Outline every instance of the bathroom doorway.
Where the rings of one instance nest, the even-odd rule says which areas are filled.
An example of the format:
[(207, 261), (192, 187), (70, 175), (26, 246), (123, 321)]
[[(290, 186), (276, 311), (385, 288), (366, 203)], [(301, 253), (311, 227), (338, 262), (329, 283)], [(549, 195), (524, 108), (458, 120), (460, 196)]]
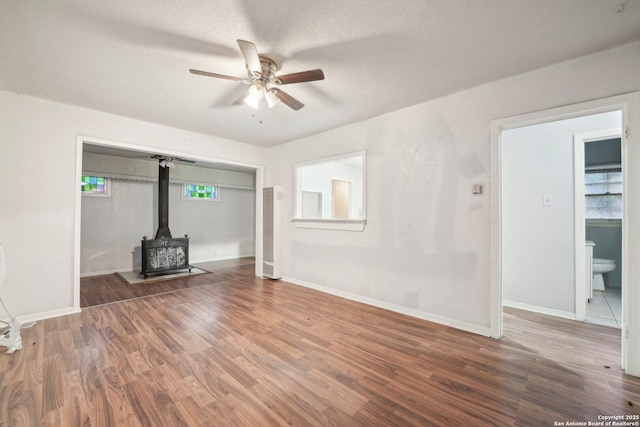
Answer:
[[(584, 151), (580, 161), (575, 160), (574, 140), (577, 134), (600, 133), (611, 128), (620, 129), (622, 116), (619, 110), (550, 121), (503, 131), (503, 185), (502, 189), (503, 305), (519, 309), (576, 320), (585, 320), (577, 305), (587, 306), (585, 265), (577, 262), (584, 257), (585, 235), (584, 204), (585, 194), (585, 182)], [(582, 185), (576, 186), (577, 178), (582, 178)]]
[[(578, 272), (577, 265), (584, 262), (584, 244), (576, 245), (576, 239), (573, 142), (571, 137), (560, 156), (537, 149), (518, 153), (524, 168), (517, 168), (516, 175), (538, 174), (532, 185), (524, 184), (509, 174), (515, 168), (508, 155), (507, 131), (513, 131), (513, 135), (527, 128), (538, 130), (544, 125), (560, 125), (564, 120), (583, 119), (614, 112), (623, 120), (616, 125), (610, 123), (598, 128), (573, 129), (569, 135), (617, 128), (622, 129), (622, 165), (624, 193), (624, 215), (622, 219), (622, 263), (620, 267), (622, 280), (621, 366), (629, 374), (640, 377), (640, 316), (628, 308), (640, 305), (640, 270), (629, 266), (625, 259), (636, 259), (640, 250), (640, 240), (630, 238), (640, 226), (640, 215), (630, 214), (640, 211), (640, 189), (628, 183), (640, 181), (640, 168), (628, 166), (640, 164), (640, 92), (628, 94), (492, 121), (492, 189), (492, 217), (491, 336), (498, 338), (503, 336), (503, 307), (514, 301), (519, 309), (534, 309), (541, 313), (576, 320), (578, 291), (586, 294), (584, 280), (580, 281), (579, 275), (585, 276), (584, 268)], [(510, 223), (508, 210), (515, 206), (523, 208), (521, 217), (511, 215), (520, 223)], [(510, 273), (514, 260), (529, 269), (518, 274)], [(560, 178), (554, 174), (562, 168), (569, 172), (568, 178)], [(518, 294), (511, 291), (508, 282), (519, 282)], [(511, 235), (517, 238), (515, 252), (508, 242)], [(537, 138), (538, 144), (549, 145), (550, 138)], [(531, 225), (541, 220), (543, 226), (536, 228)], [(523, 297), (533, 297), (533, 302), (525, 303)], [(562, 223), (549, 220), (562, 216)], [(556, 280), (561, 273), (565, 275), (561, 281)], [(554, 173), (544, 173), (553, 166)], [(579, 259), (578, 250), (583, 256)]]
[[(575, 217), (576, 231), (576, 270), (583, 269), (585, 276), (577, 275), (577, 279), (584, 280), (584, 295), (582, 294), (579, 281), (576, 281), (576, 320), (583, 320), (587, 322), (622, 329), (622, 298), (623, 220), (624, 210), (622, 158), (622, 137), (621, 128), (609, 130), (576, 134), (574, 138), (576, 213)], [(585, 240), (584, 250), (579, 244)]]

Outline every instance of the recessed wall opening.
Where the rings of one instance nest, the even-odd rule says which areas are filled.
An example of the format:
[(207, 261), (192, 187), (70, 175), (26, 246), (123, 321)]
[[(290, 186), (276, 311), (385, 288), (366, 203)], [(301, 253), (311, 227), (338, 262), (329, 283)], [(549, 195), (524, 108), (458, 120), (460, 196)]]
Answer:
[[(86, 181), (85, 187), (100, 187), (91, 183), (91, 176), (101, 177), (108, 183), (109, 193), (100, 197), (87, 197), (85, 193), (95, 196), (95, 191), (79, 191), (76, 215), (76, 283), (74, 297), (80, 307), (80, 277), (86, 278), (98, 275), (127, 273), (124, 277), (140, 275), (142, 264), (142, 244), (146, 239), (154, 239), (160, 220), (158, 171), (163, 167), (161, 159), (167, 156), (170, 170), (168, 190), (168, 227), (173, 238), (188, 237), (190, 265), (237, 259), (250, 259), (256, 275), (260, 274), (262, 251), (261, 197), (255, 189), (262, 186), (262, 168), (250, 165), (232, 164), (198, 156), (192, 158), (180, 153), (165, 153), (161, 150), (150, 152), (148, 147), (140, 147), (106, 141), (78, 138), (78, 188)], [(174, 273), (157, 273), (152, 276)], [(191, 270), (188, 266), (183, 273)]]
[(294, 226), (304, 228), (319, 228), (354, 231), (362, 231), (366, 223), (366, 151), (335, 156), (296, 164), (295, 168), (296, 178)]

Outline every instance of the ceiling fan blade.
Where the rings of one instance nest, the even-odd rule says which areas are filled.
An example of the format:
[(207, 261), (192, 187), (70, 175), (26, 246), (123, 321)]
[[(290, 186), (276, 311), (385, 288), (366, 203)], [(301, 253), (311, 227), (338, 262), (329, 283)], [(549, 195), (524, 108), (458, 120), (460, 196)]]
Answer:
[(304, 104), (286, 93), (278, 89), (274, 89), (275, 96), (281, 100), (285, 104), (296, 111), (300, 110), (304, 105)]
[(277, 76), (276, 79), (279, 80), (281, 85), (288, 84), (304, 82), (322, 80), (324, 79), (324, 75), (322, 69), (316, 69), (307, 71)]
[(239, 46), (246, 63), (248, 70), (254, 74), (258, 74), (258, 75), (262, 73), (262, 68), (259, 56), (256, 47), (254, 43), (242, 40), (236, 40)]
[(209, 72), (192, 69), (188, 70), (193, 74), (201, 75), (211, 77), (220, 78), (235, 81), (243, 81), (244, 79), (232, 76), (225, 75)]

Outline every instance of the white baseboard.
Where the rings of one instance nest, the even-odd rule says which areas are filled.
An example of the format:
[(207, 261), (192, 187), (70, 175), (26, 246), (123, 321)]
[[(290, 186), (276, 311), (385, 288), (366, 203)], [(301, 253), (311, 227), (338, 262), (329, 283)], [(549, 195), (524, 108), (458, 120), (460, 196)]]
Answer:
[(23, 324), (56, 317), (72, 314), (80, 313), (81, 309), (78, 307), (69, 307), (67, 308), (54, 310), (26, 315), (20, 316), (16, 316), (16, 320), (20, 323)]
[(117, 272), (118, 271), (123, 271), (121, 270), (104, 270), (106, 271), (89, 272), (81, 273), (79, 278), (83, 278), (97, 276), (113, 274)]
[(503, 302), (503, 306), (534, 312), (541, 314), (564, 318), (572, 320), (576, 320), (576, 314), (572, 312), (554, 309), (538, 306), (505, 300)]
[(373, 306), (424, 320), (458, 329), (480, 335), (489, 337), (491, 332), (489, 327), (484, 327), (437, 315), (432, 314), (386, 302), (331, 288), (290, 277), (283, 277), (281, 280), (297, 285), (313, 289), (322, 292)]
[(190, 264), (201, 263), (230, 260), (254, 257), (256, 256), (253, 254), (247, 254), (245, 255), (232, 256), (224, 257), (219, 257), (210, 259), (200, 260), (190, 260)]

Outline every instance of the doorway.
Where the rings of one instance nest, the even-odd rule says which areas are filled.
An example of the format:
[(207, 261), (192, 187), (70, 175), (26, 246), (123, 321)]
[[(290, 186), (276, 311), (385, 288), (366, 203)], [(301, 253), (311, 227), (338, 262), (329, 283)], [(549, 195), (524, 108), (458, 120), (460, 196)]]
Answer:
[[(622, 327), (622, 262), (623, 254), (622, 233), (624, 209), (622, 158), (622, 133), (619, 127), (615, 129), (576, 134), (574, 138), (575, 178), (575, 207), (576, 263), (576, 320), (618, 328)], [(584, 283), (584, 291), (578, 284)], [(583, 241), (587, 242), (584, 246), (579, 243)]]
[[(505, 170), (511, 167), (504, 158), (506, 143), (504, 139), (505, 131), (522, 129), (529, 126), (534, 126), (617, 111), (622, 117), (623, 161), (625, 202), (624, 206), (623, 247), (625, 259), (634, 259), (640, 250), (640, 242), (630, 238), (636, 228), (640, 227), (640, 220), (629, 213), (640, 211), (640, 190), (628, 185), (640, 177), (640, 168), (631, 168), (627, 165), (640, 165), (640, 144), (631, 137), (631, 129), (640, 127), (640, 92), (600, 100), (587, 102), (499, 120), (492, 122), (492, 184), (492, 240), (491, 321), (491, 335), (497, 338), (501, 337), (503, 332), (502, 318), (506, 276), (504, 268), (509, 268), (504, 239), (507, 233), (514, 233), (504, 221), (504, 210), (508, 203), (504, 189), (512, 183), (506, 181)], [(640, 325), (640, 317), (628, 308), (637, 306), (640, 301), (638, 280), (640, 272), (623, 260), (622, 266), (623, 288), (623, 299), (621, 341), (621, 366), (631, 375), (640, 375), (640, 336), (638, 332)], [(564, 196), (556, 197), (554, 191), (537, 190), (534, 194), (538, 209), (548, 209), (542, 215), (551, 215), (559, 204), (566, 203)], [(576, 274), (568, 287), (562, 296), (564, 305), (556, 313), (575, 320), (576, 309), (575, 304), (566, 304), (576, 296)], [(566, 238), (567, 234), (571, 237), (572, 246), (576, 247), (572, 229), (568, 234), (565, 223), (562, 228), (555, 230)], [(540, 269), (544, 271), (545, 264), (536, 263), (532, 257), (528, 259)], [(527, 242), (524, 234), (530, 230), (524, 227), (520, 229), (520, 237)], [(547, 157), (537, 161), (543, 165), (554, 158)], [(526, 188), (521, 188), (520, 196), (524, 197), (528, 196)], [(557, 246), (549, 245), (546, 250), (553, 253)], [(577, 265), (576, 255), (573, 254), (572, 264)], [(532, 256), (536, 256), (540, 253), (531, 251)], [(575, 226), (571, 220), (569, 227)], [(524, 291), (532, 293), (531, 288)], [(573, 169), (571, 163), (567, 169)], [(574, 205), (572, 199), (569, 205)]]
[(332, 201), (333, 219), (349, 219), (350, 217), (351, 194), (352, 182), (343, 180), (332, 179)]
[(323, 196), (322, 192), (316, 191), (306, 191), (302, 190), (302, 218), (321, 219), (323, 215)]
[[(585, 286), (584, 263), (577, 262), (584, 259), (585, 234), (584, 229), (584, 185), (573, 185), (580, 177), (584, 183), (584, 153), (579, 161), (574, 158), (574, 135), (621, 127), (621, 111), (613, 111), (546, 122), (504, 130), (502, 135), (503, 149), (502, 225), (503, 229), (503, 305), (575, 320), (579, 305), (586, 306)], [(578, 208), (578, 200), (583, 201)], [(584, 320), (584, 315), (576, 319)]]

